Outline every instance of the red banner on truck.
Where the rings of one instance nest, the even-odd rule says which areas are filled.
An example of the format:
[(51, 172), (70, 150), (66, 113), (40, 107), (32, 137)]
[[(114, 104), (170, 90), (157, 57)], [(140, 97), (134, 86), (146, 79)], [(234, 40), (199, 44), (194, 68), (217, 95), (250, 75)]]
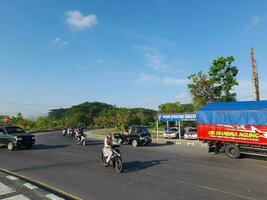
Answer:
[(266, 145), (267, 143), (267, 126), (263, 126), (241, 125), (232, 125), (212, 124), (198, 124), (198, 139), (203, 140), (209, 140), (224, 141), (238, 143), (250, 143), (261, 145)]

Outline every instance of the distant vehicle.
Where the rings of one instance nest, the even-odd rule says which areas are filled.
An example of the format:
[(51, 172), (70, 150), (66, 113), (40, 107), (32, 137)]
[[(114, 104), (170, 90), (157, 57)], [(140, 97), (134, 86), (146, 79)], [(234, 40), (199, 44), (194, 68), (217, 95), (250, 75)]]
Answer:
[(179, 138), (179, 129), (176, 127), (172, 127), (164, 131), (163, 136), (163, 137), (168, 138)]
[(187, 128), (189, 129), (185, 132), (184, 136), (184, 139), (197, 139), (197, 128), (191, 127), (192, 128)]
[[(179, 138), (179, 128), (177, 127), (172, 127), (164, 131), (163, 136), (163, 137), (168, 138)], [(180, 129), (181, 131), (181, 138), (183, 137), (185, 132), (184, 128), (181, 127)]]
[(35, 142), (35, 136), (25, 132), (23, 129), (17, 126), (0, 126), (0, 145), (5, 146), (11, 151), (15, 149), (15, 148), (22, 147), (22, 146), (28, 148), (28, 149), (32, 148)]
[(149, 131), (146, 127), (142, 126), (132, 126), (129, 128), (129, 132), (124, 134), (119, 133), (115, 133), (114, 136), (118, 143), (123, 144), (132, 144), (132, 146), (136, 147), (142, 145), (147, 145), (151, 143), (152, 142), (151, 135)]

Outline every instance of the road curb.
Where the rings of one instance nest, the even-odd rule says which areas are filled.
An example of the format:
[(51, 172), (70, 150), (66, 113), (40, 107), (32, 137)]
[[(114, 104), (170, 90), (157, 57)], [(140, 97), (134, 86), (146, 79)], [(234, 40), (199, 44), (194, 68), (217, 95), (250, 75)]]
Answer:
[(197, 140), (185, 140), (181, 139), (183, 140), (175, 139), (177, 140), (173, 139), (159, 139), (153, 138), (153, 140), (155, 143), (159, 143), (164, 144), (169, 143), (178, 145), (182, 145), (196, 147), (208, 147), (208, 144), (202, 142)]
[(8, 170), (3, 168), (0, 168), (0, 172), (5, 173), (5, 174), (13, 176), (27, 182), (36, 186), (47, 191), (51, 192), (55, 195), (66, 200), (82, 200), (82, 199), (72, 194), (70, 194), (60, 189), (54, 187), (47, 183), (45, 183), (42, 181), (31, 178), (14, 172)]

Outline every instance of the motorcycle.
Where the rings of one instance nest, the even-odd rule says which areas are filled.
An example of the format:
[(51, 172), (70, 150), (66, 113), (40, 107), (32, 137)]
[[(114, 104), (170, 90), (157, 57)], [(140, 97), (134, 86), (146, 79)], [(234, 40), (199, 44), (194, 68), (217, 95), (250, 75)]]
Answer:
[(65, 128), (62, 132), (62, 135), (65, 136), (66, 136), (67, 132), (67, 130)]
[(78, 145), (82, 145), (85, 146), (86, 144), (86, 137), (85, 136), (81, 136), (79, 140), (77, 137), (77, 143)]
[(102, 151), (101, 158), (103, 165), (107, 166), (111, 166), (115, 168), (118, 173), (122, 173), (123, 169), (123, 164), (121, 156), (121, 153), (119, 149), (117, 148), (121, 146), (119, 145), (113, 145), (112, 148), (112, 152), (113, 152), (110, 160), (108, 164), (107, 161), (107, 156), (104, 156), (103, 149)]

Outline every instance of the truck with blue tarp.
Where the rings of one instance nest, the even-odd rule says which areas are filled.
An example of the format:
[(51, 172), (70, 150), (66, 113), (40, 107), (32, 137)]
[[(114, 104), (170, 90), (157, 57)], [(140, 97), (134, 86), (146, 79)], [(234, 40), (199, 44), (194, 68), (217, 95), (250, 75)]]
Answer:
[(217, 153), (221, 152), (225, 152), (228, 157), (235, 158), (239, 158), (243, 154), (266, 156), (267, 158), (267, 101), (245, 101), (241, 102), (222, 102), (208, 103), (197, 111), (198, 139), (209, 144), (209, 152), (213, 152)]

